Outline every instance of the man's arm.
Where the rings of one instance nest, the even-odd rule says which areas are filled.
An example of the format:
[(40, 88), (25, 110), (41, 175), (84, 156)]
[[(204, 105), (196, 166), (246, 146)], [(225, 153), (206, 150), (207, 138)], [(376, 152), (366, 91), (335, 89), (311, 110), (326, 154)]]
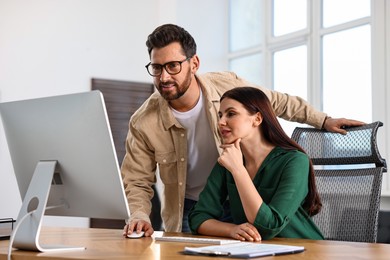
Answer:
[(342, 134), (346, 134), (348, 132), (343, 128), (345, 127), (360, 126), (365, 124), (365, 123), (360, 121), (343, 118), (336, 118), (326, 117), (323, 124), (323, 129), (324, 129), (330, 132), (334, 132)]
[(288, 94), (275, 91), (260, 86), (254, 85), (238, 77), (236, 78), (241, 81), (240, 85), (244, 84), (256, 87), (262, 90), (269, 98), (277, 116), (289, 121), (305, 123), (319, 129), (323, 128), (331, 132), (335, 132), (343, 134), (347, 134), (343, 127), (360, 126), (365, 124), (364, 122), (343, 118), (330, 118), (327, 114), (316, 109), (303, 99), (297, 96), (291, 96)]
[(126, 153), (121, 166), (121, 172), (125, 190), (129, 205), (131, 215), (129, 221), (130, 224), (140, 221), (143, 223), (151, 223), (149, 216), (151, 212), (151, 200), (154, 194), (152, 187), (156, 179), (155, 173), (156, 169), (156, 164), (153, 152), (149, 150), (147, 145), (143, 139), (141, 134), (135, 129), (132, 122), (129, 123), (129, 132), (126, 141)]
[(301, 123), (305, 123), (314, 127), (318, 128), (322, 128), (330, 132), (334, 132), (342, 134), (346, 134), (344, 127), (360, 126), (366, 123), (356, 120), (349, 119), (343, 118), (332, 118), (324, 113), (317, 110), (306, 101), (298, 96), (291, 96), (287, 94), (269, 90), (266, 92), (263, 90), (266, 94), (270, 95), (271, 99), (271, 103), (275, 110), (277, 116), (287, 120)]

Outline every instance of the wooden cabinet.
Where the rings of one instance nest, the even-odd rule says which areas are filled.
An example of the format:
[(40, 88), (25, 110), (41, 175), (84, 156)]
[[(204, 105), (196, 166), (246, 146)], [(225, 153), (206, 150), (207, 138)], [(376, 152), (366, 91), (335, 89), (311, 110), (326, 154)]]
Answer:
[[(93, 78), (91, 82), (91, 90), (100, 90), (104, 96), (106, 108), (110, 124), (114, 142), (118, 159), (119, 165), (121, 165), (125, 152), (125, 142), (128, 131), (128, 126), (129, 120), (132, 115), (154, 91), (154, 86), (150, 83), (145, 83), (126, 81), (102, 79), (97, 79)], [(161, 205), (155, 190), (155, 194), (156, 194), (152, 200), (152, 210), (151, 221), (155, 230), (161, 230), (161, 220), (160, 213)], [(125, 223), (121, 220), (91, 219), (90, 227), (101, 228), (123, 228)]]

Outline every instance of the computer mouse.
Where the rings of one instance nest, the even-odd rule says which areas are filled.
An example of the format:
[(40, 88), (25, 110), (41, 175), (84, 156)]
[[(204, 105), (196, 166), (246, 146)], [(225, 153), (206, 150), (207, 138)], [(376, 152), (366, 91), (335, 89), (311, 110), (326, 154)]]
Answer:
[(138, 233), (135, 231), (134, 230), (131, 234), (127, 234), (127, 237), (130, 238), (140, 238), (144, 236), (144, 231), (140, 231), (140, 233)]

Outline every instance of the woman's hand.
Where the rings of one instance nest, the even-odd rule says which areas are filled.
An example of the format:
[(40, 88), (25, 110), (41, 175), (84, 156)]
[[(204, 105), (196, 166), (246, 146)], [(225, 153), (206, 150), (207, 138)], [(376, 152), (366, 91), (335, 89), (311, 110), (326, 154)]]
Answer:
[(230, 144), (223, 144), (219, 146), (224, 150), (218, 159), (218, 163), (224, 167), (232, 173), (232, 174), (238, 170), (244, 165), (243, 162), (243, 156), (241, 151), (240, 144), (241, 139), (237, 139), (234, 143)]
[(257, 242), (261, 241), (261, 236), (258, 231), (252, 224), (248, 223), (242, 223), (244, 224), (236, 225), (231, 229), (230, 233), (230, 237), (243, 241)]

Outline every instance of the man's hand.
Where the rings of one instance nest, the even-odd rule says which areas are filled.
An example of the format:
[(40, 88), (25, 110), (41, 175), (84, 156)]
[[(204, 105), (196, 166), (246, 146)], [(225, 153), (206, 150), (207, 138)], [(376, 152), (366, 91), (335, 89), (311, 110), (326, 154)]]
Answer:
[(323, 127), (326, 130), (330, 132), (333, 132), (343, 134), (345, 135), (347, 132), (343, 127), (361, 126), (367, 124), (365, 123), (360, 121), (343, 118), (335, 118), (327, 117), (325, 120)]
[(127, 236), (127, 234), (132, 234), (130, 233), (135, 232), (140, 233), (138, 232), (143, 231), (145, 232), (144, 235), (145, 237), (149, 237), (154, 233), (154, 229), (153, 229), (151, 224), (150, 223), (143, 220), (134, 220), (127, 224), (126, 224), (123, 230), (123, 236)]

